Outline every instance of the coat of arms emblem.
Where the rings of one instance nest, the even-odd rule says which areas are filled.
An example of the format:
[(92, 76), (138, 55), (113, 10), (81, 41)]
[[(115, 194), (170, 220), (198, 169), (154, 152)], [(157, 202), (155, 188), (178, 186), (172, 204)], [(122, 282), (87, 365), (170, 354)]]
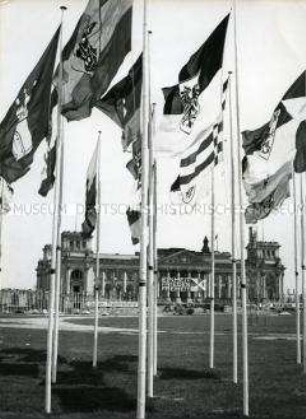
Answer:
[(280, 114), (280, 110), (276, 110), (273, 115), (271, 120), (269, 124), (269, 129), (268, 133), (261, 146), (260, 153), (259, 151), (259, 156), (266, 160), (268, 160), (270, 156), (273, 147), (277, 125)]
[(82, 61), (82, 68), (76, 70), (91, 74), (93, 73), (98, 63), (98, 50), (94, 46), (96, 40), (97, 39), (93, 38), (99, 36), (99, 31), (94, 32), (94, 29), (97, 24), (96, 22), (87, 22), (84, 27), (79, 43), (78, 43), (75, 51), (75, 55), (78, 59)]
[(200, 92), (198, 84), (192, 87), (185, 86), (181, 94), (181, 98), (183, 106), (184, 112), (180, 125), (181, 130), (189, 135), (192, 129), (192, 127), (198, 115), (200, 110), (200, 106), (198, 100)]
[(32, 151), (33, 146), (32, 141), (32, 137), (29, 129), (28, 122), (28, 104), (30, 100), (30, 96), (25, 88), (22, 95), (24, 96), (16, 98), (16, 107), (17, 105), (16, 115), (18, 122), (14, 134), (12, 146), (12, 152), (14, 156), (17, 161), (21, 159)]
[(182, 201), (186, 204), (190, 203), (194, 197), (195, 195), (195, 185), (191, 186), (186, 192), (182, 192)]

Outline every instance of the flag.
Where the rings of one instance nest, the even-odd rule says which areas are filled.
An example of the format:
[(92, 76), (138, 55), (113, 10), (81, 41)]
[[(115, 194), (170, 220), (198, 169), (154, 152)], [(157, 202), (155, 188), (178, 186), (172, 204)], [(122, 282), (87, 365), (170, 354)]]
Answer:
[[(288, 89), (276, 107), (272, 115), (271, 119), (262, 126), (252, 131), (248, 130), (242, 132), (243, 146), (246, 155), (250, 155), (259, 150), (265, 151), (269, 150), (276, 130), (285, 124), (291, 121), (298, 112), (294, 104), (300, 105), (301, 98), (304, 105), (305, 103), (306, 72), (304, 71)], [(298, 108), (301, 112), (301, 107)]]
[(107, 115), (123, 130), (122, 137), (122, 145), (125, 152), (133, 142), (140, 138), (140, 108), (141, 100), (142, 78), (142, 56), (141, 54), (130, 70), (127, 76), (118, 83), (104, 96), (96, 102), (95, 106)]
[(13, 190), (9, 184), (2, 178), (0, 178), (1, 186), (0, 205), (0, 209), (2, 214), (4, 214), (10, 211), (10, 205), (13, 193)]
[(183, 201), (185, 203), (190, 203), (193, 199), (195, 195), (199, 176), (204, 170), (213, 165), (217, 165), (219, 163), (221, 154), (223, 150), (223, 143), (222, 139), (223, 125), (222, 112), (216, 122), (205, 129), (203, 129), (196, 135), (194, 140), (190, 146), (185, 151), (180, 161), (180, 173), (171, 187), (171, 192), (181, 192)]
[(56, 155), (56, 140), (54, 144), (51, 148), (50, 147), (47, 151), (47, 152), (44, 157), (45, 162), (45, 166), (43, 170), (43, 178), (38, 192), (41, 196), (46, 197), (49, 192), (52, 188), (55, 181), (55, 177)]
[(30, 169), (33, 159), (34, 154), (40, 144), (44, 138), (50, 135), (50, 100), (53, 72), (60, 29), (58, 29), (52, 39), (44, 53), (35, 67), (24, 83), (17, 96), (0, 125), (0, 175), (9, 183), (14, 182), (26, 174)]
[(85, 211), (85, 219), (82, 225), (82, 229), (84, 237), (90, 238), (95, 228), (97, 220), (96, 203), (97, 205), (97, 180), (98, 172), (97, 174), (98, 156), (98, 142), (90, 162), (88, 168), (86, 180), (86, 188)]
[[(280, 102), (275, 109), (269, 122), (258, 129), (253, 131), (245, 131), (243, 134), (243, 143), (246, 154), (242, 162), (243, 168), (243, 181), (247, 196), (250, 204), (257, 204), (255, 213), (261, 218), (270, 214), (274, 207), (279, 207), (284, 199), (288, 196), (287, 192), (289, 179), (291, 175), (292, 161), (296, 169), (302, 171), (305, 166), (304, 161), (304, 155), (301, 151), (303, 148), (304, 137), (303, 123), (301, 120), (305, 103), (305, 71), (299, 77), (287, 91)], [(246, 214), (248, 219), (254, 219), (254, 207), (249, 207)], [(265, 211), (261, 213), (262, 207), (265, 207)], [(270, 210), (267, 210), (270, 204)]]
[(141, 178), (141, 139), (140, 139), (136, 141), (135, 141), (132, 146), (132, 158), (127, 162), (126, 167), (136, 181), (139, 188), (140, 184)]
[(296, 135), (296, 154), (294, 160), (294, 168), (295, 172), (300, 173), (306, 171), (306, 121), (302, 121), (299, 125)]
[[(266, 218), (273, 211), (277, 210), (282, 204), (290, 195), (289, 181), (291, 177), (291, 173), (284, 170), (282, 174), (278, 174), (278, 178), (276, 183), (276, 187), (268, 194), (266, 194), (265, 198), (260, 202), (254, 202), (247, 206), (245, 213), (245, 219), (247, 224), (253, 224), (262, 219)], [(258, 185), (260, 190), (262, 188)]]
[[(167, 115), (163, 115), (159, 128), (158, 134), (155, 138), (154, 143), (154, 149), (157, 154), (174, 158), (180, 156), (192, 142), (192, 139), (198, 132), (203, 130), (203, 122), (207, 116), (207, 103), (204, 104), (200, 103), (199, 113), (193, 124), (192, 129), (189, 136), (180, 129), (180, 125), (177, 120), (170, 118), (169, 120)], [(225, 109), (228, 90), (228, 78), (222, 83), (221, 92), (221, 105), (222, 113)], [(213, 97), (217, 99), (215, 105), (210, 107), (211, 109), (216, 108), (220, 111), (220, 97), (219, 93), (214, 93)], [(214, 111), (211, 115), (215, 115)]]
[(178, 77), (178, 83), (172, 86), (163, 89), (164, 99), (164, 103), (163, 114), (169, 116), (167, 119), (171, 127), (179, 126), (180, 130), (189, 135), (190, 134), (194, 123), (200, 111), (199, 98), (200, 94), (206, 89), (218, 71), (222, 67), (223, 57), (223, 53), (228, 23), (230, 14), (228, 14), (215, 29), (209, 37), (204, 43), (190, 58), (180, 71)]
[(131, 236), (132, 244), (134, 245), (138, 244), (140, 240), (140, 236), (141, 226), (140, 227), (141, 219), (141, 212), (138, 210), (134, 210), (129, 207), (126, 212), (128, 222), (131, 232)]
[(80, 120), (89, 116), (98, 99), (105, 93), (123, 61), (125, 57), (131, 50), (132, 0), (90, 0), (63, 52), (63, 60), (64, 96), (62, 108), (62, 112), (68, 121)]

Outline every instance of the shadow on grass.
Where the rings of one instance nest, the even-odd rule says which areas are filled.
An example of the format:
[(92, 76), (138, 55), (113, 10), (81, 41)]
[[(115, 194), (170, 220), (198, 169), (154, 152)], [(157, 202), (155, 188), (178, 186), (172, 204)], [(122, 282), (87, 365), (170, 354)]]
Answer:
[(117, 387), (89, 386), (80, 385), (76, 387), (64, 387), (60, 386), (54, 389), (54, 394), (56, 394), (59, 400), (61, 407), (64, 412), (88, 412), (96, 410), (107, 410), (123, 412), (128, 411), (135, 410), (136, 406), (136, 400), (128, 395), (126, 392)]
[(180, 368), (162, 368), (159, 372), (159, 378), (164, 380), (179, 379), (193, 380), (196, 379), (208, 379), (221, 380), (221, 373), (215, 370), (208, 369), (200, 371), (198, 370), (192, 370)]
[[(130, 364), (137, 361), (137, 357), (129, 355), (118, 355), (98, 363), (97, 367), (93, 368), (91, 362), (79, 361), (73, 361), (66, 365), (66, 370), (59, 370), (57, 384), (54, 388), (54, 393), (58, 398), (61, 408), (65, 412), (90, 412), (103, 409), (111, 411), (126, 412), (131, 411), (136, 409), (136, 401), (135, 397), (131, 397), (124, 389), (116, 387), (109, 387), (105, 381), (105, 373), (118, 372), (128, 373)], [(133, 373), (135, 371), (133, 366)]]
[[(19, 348), (5, 348), (0, 351), (0, 374), (3, 376), (25, 376), (29, 377), (38, 378), (40, 371), (40, 365), (45, 363), (46, 359), (46, 352), (40, 350), (29, 348)], [(65, 359), (61, 357), (60, 362), (64, 364)]]
[[(129, 372), (131, 363), (135, 363), (138, 361), (138, 357), (134, 355), (116, 355), (111, 358), (107, 359), (99, 364), (100, 367), (102, 371), (108, 372), (112, 371), (123, 372)], [(134, 367), (133, 369), (133, 374), (134, 372)]]
[[(21, 348), (15, 347), (17, 348), (5, 348), (0, 351), (0, 362), (8, 358), (14, 358), (18, 362), (19, 359), (23, 363), (42, 363), (46, 362), (47, 355), (46, 351), (29, 348)], [(61, 363), (65, 363), (67, 362), (65, 358), (61, 356), (58, 356), (58, 361)]]
[(18, 363), (1, 363), (0, 366), (0, 375), (3, 376), (23, 376), (35, 378), (38, 378), (39, 374), (39, 366), (36, 364), (32, 364), (26, 363), (28, 364)]

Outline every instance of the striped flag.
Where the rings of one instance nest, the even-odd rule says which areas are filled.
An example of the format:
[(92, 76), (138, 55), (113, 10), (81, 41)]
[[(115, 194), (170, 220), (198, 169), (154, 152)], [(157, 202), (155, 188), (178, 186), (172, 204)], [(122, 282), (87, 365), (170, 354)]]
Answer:
[(217, 165), (222, 159), (223, 145), (223, 140), (222, 136), (223, 130), (223, 118), (221, 113), (216, 122), (198, 133), (193, 142), (185, 151), (180, 161), (180, 172), (177, 178), (171, 187), (171, 192), (176, 192), (180, 191), (182, 194), (183, 202), (188, 203), (194, 198), (196, 190), (198, 177), (209, 167), (213, 165)]
[(221, 111), (215, 123), (211, 124), (206, 128), (202, 128), (193, 133), (193, 139), (182, 155), (180, 162), (180, 173), (171, 187), (171, 192), (181, 192), (181, 197), (184, 203), (191, 203), (191, 201), (195, 200), (196, 190), (199, 189), (199, 175), (209, 167), (214, 164), (215, 166), (223, 160), (223, 131), (224, 127), (223, 120), (223, 115), (226, 105), (228, 86), (228, 78), (222, 85)]

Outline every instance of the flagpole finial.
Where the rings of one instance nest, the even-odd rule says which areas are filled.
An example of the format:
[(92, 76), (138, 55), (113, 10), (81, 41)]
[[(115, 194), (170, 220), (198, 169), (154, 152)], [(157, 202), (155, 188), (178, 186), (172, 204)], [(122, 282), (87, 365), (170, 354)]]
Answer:
[(228, 74), (230, 75), (234, 72), (231, 70), (227, 72), (229, 73)]
[(152, 30), (148, 30), (148, 34), (151, 35), (153, 33)]
[(67, 10), (67, 7), (65, 6), (60, 6), (60, 10), (65, 11)]

